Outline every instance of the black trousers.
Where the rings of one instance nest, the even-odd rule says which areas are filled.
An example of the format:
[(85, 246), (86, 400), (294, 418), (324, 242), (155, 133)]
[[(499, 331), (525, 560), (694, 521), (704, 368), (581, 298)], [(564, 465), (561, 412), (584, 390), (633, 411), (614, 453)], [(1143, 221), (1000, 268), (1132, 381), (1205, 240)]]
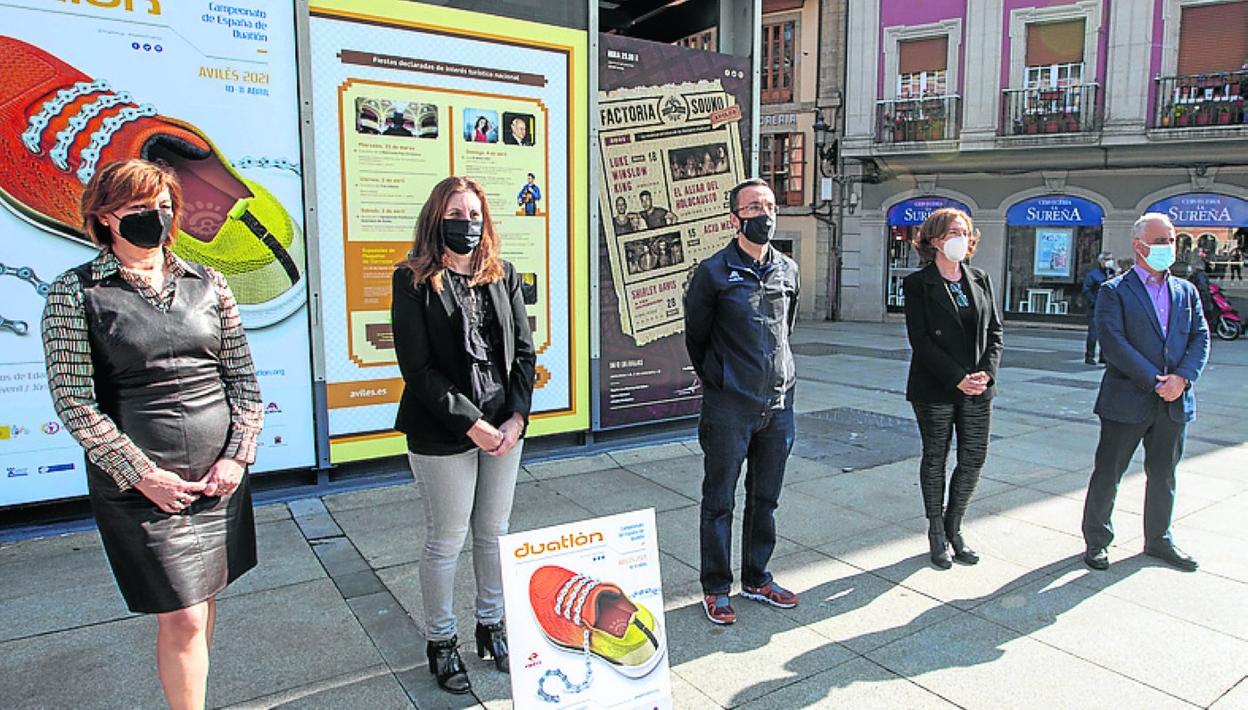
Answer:
[(1095, 462), (1085, 501), (1082, 529), (1087, 548), (1105, 548), (1113, 541), (1114, 531), (1110, 519), (1121, 479), (1140, 443), (1144, 444), (1146, 481), (1144, 520), (1145, 546), (1171, 542), (1170, 529), (1176, 490), (1175, 469), (1182, 456), (1185, 442), (1186, 422), (1174, 422), (1169, 416), (1167, 404), (1158, 397), (1150, 418), (1142, 423), (1124, 423), (1101, 419), (1100, 437), (1095, 456)]
[(1087, 310), (1087, 330), (1085, 350), (1085, 360), (1092, 360), (1096, 357), (1097, 339), (1094, 311), (1094, 307), (1090, 306)]
[[(961, 516), (965, 513), (978, 482), (987, 455), (992, 400), (975, 398), (956, 403), (934, 403), (912, 402), (922, 441), (922, 457), (920, 465), (920, 481), (926, 517), (931, 518), (946, 513), (951, 516)], [(945, 505), (945, 474), (951, 439), (956, 430), (957, 437), (957, 463), (949, 482), (949, 493), (947, 511)]]

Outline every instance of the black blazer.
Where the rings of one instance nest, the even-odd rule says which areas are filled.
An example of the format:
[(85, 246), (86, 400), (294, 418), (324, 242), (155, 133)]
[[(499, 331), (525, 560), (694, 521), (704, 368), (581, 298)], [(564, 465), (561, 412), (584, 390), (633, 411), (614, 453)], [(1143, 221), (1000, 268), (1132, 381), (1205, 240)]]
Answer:
[[(393, 274), (391, 316), (397, 358), (405, 384), (394, 427), (407, 435), (409, 449), (416, 453), (439, 454), (467, 451), (474, 446), (465, 433), (483, 414), (471, 401), (470, 362), (464, 347), (463, 321), (458, 302), (449, 284), (438, 294), (428, 282), (413, 287), (411, 269), (400, 265)], [(502, 333), (506, 407), (500, 416), (504, 420), (516, 412), (528, 420), (534, 383), (536, 356), (521, 290), (521, 279), (511, 263), (504, 261), (504, 277), (487, 287)]]
[(996, 375), (1003, 347), (1003, 332), (1001, 320), (988, 275), (982, 270), (962, 264), (963, 273), (970, 285), (969, 297), (977, 313), (976, 333), (966, 333), (960, 316), (936, 264), (932, 263), (903, 279), (906, 326), (912, 352), (906, 395), (908, 401), (956, 403), (968, 398), (956, 387), (968, 373), (983, 370), (991, 376), (989, 387), (979, 397), (989, 399), (996, 394)]

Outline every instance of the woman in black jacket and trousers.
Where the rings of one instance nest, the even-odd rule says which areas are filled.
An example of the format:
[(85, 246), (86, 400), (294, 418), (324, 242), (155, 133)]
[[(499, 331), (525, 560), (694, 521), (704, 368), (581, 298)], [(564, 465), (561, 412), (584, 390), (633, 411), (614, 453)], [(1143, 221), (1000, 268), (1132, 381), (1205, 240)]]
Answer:
[(479, 657), (491, 654), (499, 671), (507, 671), (509, 654), (503, 619), (503, 596), (498, 540), (507, 530), (534, 384), (536, 355), (521, 291), (521, 278), (512, 265), (499, 257), (500, 247), (481, 186), (469, 178), (449, 177), (434, 187), (419, 216), (411, 254), (394, 272), (391, 311), (396, 354), (405, 385), (395, 425), (407, 438), (410, 465), (425, 509), (426, 537), (420, 567), (429, 667), (441, 688), (453, 693), (466, 693), (472, 688), (457, 649), (456, 622), (452, 597), (457, 560), (471, 525), (473, 536), (473, 564), (477, 584), (475, 637)]
[[(906, 394), (915, 412), (922, 440), (920, 479), (929, 532), (931, 563), (944, 570), (953, 566), (947, 548), (952, 547), (956, 561), (974, 565), (980, 558), (963, 540), (961, 525), (987, 455), (992, 399), (996, 391), (996, 375), (1003, 346), (1002, 325), (988, 274), (963, 262), (973, 254), (979, 238), (969, 214), (957, 209), (946, 208), (934, 211), (919, 228), (913, 242), (922, 259), (931, 263), (904, 279), (903, 286), (907, 334), (913, 351)], [(947, 507), (945, 500), (945, 470), (952, 434), (957, 431), (957, 464), (950, 479)]]

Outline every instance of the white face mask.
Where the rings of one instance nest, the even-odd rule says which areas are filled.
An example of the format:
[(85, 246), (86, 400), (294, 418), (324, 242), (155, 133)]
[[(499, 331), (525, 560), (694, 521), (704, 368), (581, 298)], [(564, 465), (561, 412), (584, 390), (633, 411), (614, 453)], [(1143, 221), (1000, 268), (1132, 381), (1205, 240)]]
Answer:
[(1113, 270), (1116, 265), (1113, 259), (1106, 259), (1102, 264), (1105, 269)]
[(955, 262), (961, 262), (966, 256), (969, 249), (969, 238), (965, 236), (959, 236), (946, 239), (942, 247), (942, 251), (947, 258)]

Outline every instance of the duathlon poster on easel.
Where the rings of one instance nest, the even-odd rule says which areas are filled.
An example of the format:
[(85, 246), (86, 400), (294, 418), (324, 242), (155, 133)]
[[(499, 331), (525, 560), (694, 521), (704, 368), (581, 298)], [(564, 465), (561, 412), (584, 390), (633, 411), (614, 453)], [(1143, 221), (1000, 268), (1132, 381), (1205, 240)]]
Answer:
[[(0, 6), (0, 236), (0, 437), (0, 506), (82, 495), (86, 489), (81, 449), (59, 423), (47, 390), (39, 326), (48, 285), (61, 272), (93, 259), (98, 250), (82, 235), (78, 205), (86, 181), (107, 161), (138, 157), (165, 162), (179, 175), (186, 204), (172, 250), (186, 259), (223, 272), (241, 308), (267, 411), (255, 471), (305, 467), (315, 463), (304, 235), (293, 8), (289, 0), (252, 0), (243, 5), (143, 1), (103, 2), (11, 0)], [(273, 237), (263, 241), (242, 217), (249, 213)]]
[(517, 708), (611, 708), (619, 710), (648, 710), (673, 707), (655, 515), (652, 508), (506, 535), (499, 538), (509, 645), (513, 704)]
[(585, 221), (586, 32), (397, 0), (319, 0), (310, 6), (310, 30), (325, 348), (331, 460), (341, 462), (404, 453), (404, 439), (391, 430), (403, 384), (395, 358), (389, 311), (392, 272), (411, 247), (416, 219), (432, 187), (446, 175), (469, 175), (484, 186), (504, 255), (520, 271), (538, 358), (530, 436), (588, 428), (587, 343)]

